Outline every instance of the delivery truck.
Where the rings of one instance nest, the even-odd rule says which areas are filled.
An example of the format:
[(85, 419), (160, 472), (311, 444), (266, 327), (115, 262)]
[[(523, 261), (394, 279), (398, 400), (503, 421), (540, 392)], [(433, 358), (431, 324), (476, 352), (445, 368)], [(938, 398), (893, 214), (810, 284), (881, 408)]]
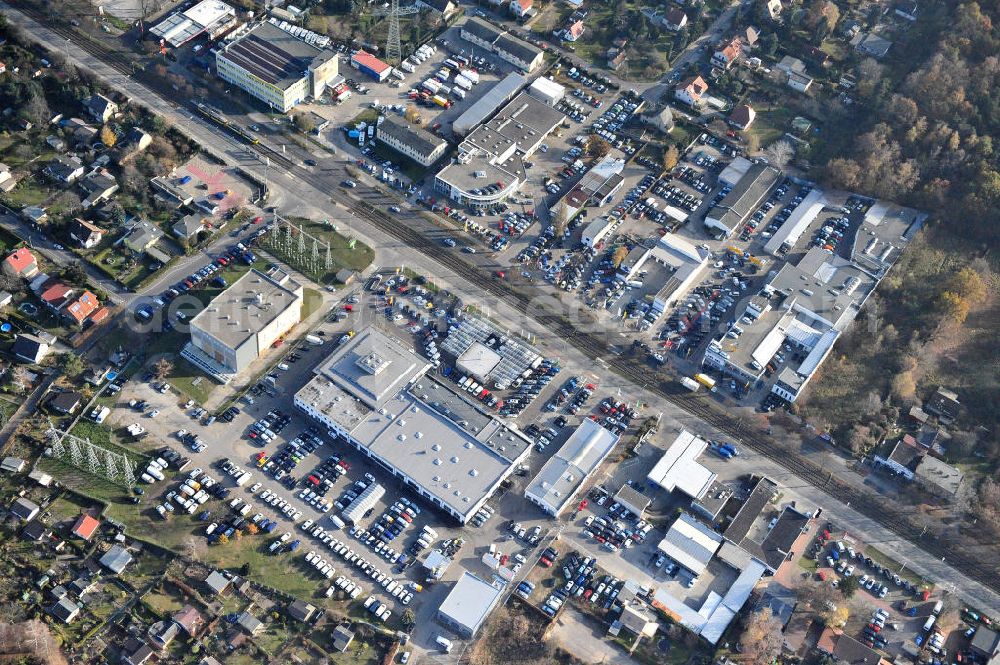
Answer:
[(683, 377), (681, 381), (682, 385), (686, 388), (692, 392), (696, 392), (700, 389), (701, 385), (693, 379), (689, 377)]

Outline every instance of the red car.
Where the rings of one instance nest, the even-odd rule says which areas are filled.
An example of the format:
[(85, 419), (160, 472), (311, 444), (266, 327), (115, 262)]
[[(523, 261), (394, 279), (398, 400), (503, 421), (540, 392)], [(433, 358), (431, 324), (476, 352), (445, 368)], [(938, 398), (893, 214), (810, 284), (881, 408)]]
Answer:
[(256, 216), (252, 221), (253, 224), (259, 224), (264, 221), (262, 216)]

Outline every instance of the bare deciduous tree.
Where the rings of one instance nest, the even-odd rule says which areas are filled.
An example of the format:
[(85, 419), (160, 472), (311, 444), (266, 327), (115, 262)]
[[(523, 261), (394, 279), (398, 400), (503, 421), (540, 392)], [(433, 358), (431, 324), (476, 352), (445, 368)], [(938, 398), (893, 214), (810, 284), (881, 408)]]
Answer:
[(751, 614), (741, 637), (741, 641), (743, 648), (744, 662), (750, 665), (770, 665), (781, 650), (783, 641), (780, 622), (772, 616), (770, 608), (765, 608), (762, 610)]
[(784, 169), (790, 161), (794, 155), (794, 149), (790, 142), (786, 140), (778, 140), (768, 146), (763, 152), (764, 158), (773, 166), (779, 169)]

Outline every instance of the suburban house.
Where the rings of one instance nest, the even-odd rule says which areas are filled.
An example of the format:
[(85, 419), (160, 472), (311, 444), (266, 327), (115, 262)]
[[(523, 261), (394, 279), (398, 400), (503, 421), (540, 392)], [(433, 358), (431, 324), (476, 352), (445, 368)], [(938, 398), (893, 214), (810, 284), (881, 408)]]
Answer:
[(43, 168), (43, 173), (51, 179), (64, 184), (71, 184), (83, 175), (85, 170), (82, 162), (77, 156), (71, 156), (59, 155)]
[(85, 290), (76, 300), (68, 305), (65, 309), (66, 316), (72, 320), (77, 326), (81, 326), (96, 312), (101, 308), (100, 302), (94, 294)]
[(88, 114), (96, 121), (102, 123), (106, 123), (119, 109), (118, 105), (107, 97), (99, 94), (95, 94), (88, 99), (84, 105)]
[(869, 55), (877, 59), (884, 58), (887, 54), (892, 45), (892, 42), (880, 36), (873, 33), (869, 33), (863, 36), (859, 35), (852, 40), (852, 43), (859, 52)]
[(104, 231), (95, 225), (80, 218), (75, 218), (68, 223), (70, 237), (80, 246), (84, 248), (90, 249), (98, 245), (102, 240), (104, 236)]
[(11, 353), (17, 358), (25, 362), (37, 364), (43, 360), (48, 354), (50, 350), (49, 344), (38, 336), (23, 333), (18, 334), (11, 349)]
[(316, 607), (305, 601), (300, 600), (296, 600), (288, 605), (287, 609), (288, 615), (292, 618), (302, 622), (308, 622), (316, 614)]
[(237, 617), (237, 624), (248, 634), (252, 636), (259, 634), (264, 628), (263, 623), (256, 618), (248, 611), (244, 611)]
[(154, 245), (164, 234), (160, 229), (151, 223), (145, 220), (140, 220), (132, 226), (128, 234), (125, 236), (123, 241), (126, 247), (137, 253), (142, 253)]
[(767, 12), (771, 19), (775, 21), (779, 19), (782, 11), (782, 7), (781, 0), (766, 0), (765, 4)]
[(85, 209), (109, 199), (114, 193), (118, 191), (119, 186), (115, 178), (106, 169), (99, 169), (89, 174), (80, 180), (79, 184), (85, 195), (85, 198), (82, 204)]
[(186, 240), (197, 239), (198, 234), (208, 228), (208, 224), (204, 215), (195, 213), (186, 215), (175, 223), (172, 227), (173, 234), (179, 238)]
[(804, 93), (808, 91), (814, 81), (811, 77), (805, 74), (797, 72), (792, 72), (788, 74), (787, 85), (794, 90)]
[(38, 273), (38, 266), (37, 261), (33, 254), (26, 248), (23, 247), (14, 251), (4, 259), (3, 266), (3, 270), (6, 274), (17, 277), (22, 277), (29, 279)]
[(532, 8), (533, 0), (511, 0), (510, 5), (510, 10), (516, 17), (521, 18), (528, 14)]
[(125, 548), (115, 543), (106, 554), (99, 559), (100, 564), (115, 574), (120, 574), (133, 559), (131, 553)]
[(611, 47), (606, 51), (607, 64), (608, 68), (614, 71), (620, 69), (627, 59), (625, 48)]
[(71, 533), (75, 536), (84, 540), (89, 541), (100, 526), (100, 522), (93, 517), (87, 514), (81, 514), (71, 529)]
[(58, 152), (62, 152), (66, 149), (66, 145), (64, 140), (58, 136), (54, 135), (48, 135), (45, 140), (46, 144), (54, 150)]
[(191, 605), (185, 605), (183, 608), (172, 615), (172, 620), (186, 633), (192, 637), (196, 636), (200, 631), (204, 624), (204, 619), (199, 611)]
[(953, 421), (958, 417), (961, 406), (956, 393), (945, 389), (939, 386), (924, 405), (924, 410), (939, 417), (948, 421)]
[(121, 160), (125, 160), (145, 150), (152, 143), (152, 138), (150, 134), (136, 127), (132, 127), (117, 144)]
[(39, 297), (45, 305), (49, 307), (53, 312), (57, 313), (70, 302), (71, 302), (74, 294), (73, 288), (64, 284), (57, 280), (49, 278), (39, 293)]
[(44, 207), (36, 206), (25, 206), (20, 212), (22, 217), (31, 224), (37, 225), (48, 221), (48, 213)]
[(755, 110), (748, 104), (742, 104), (733, 109), (727, 120), (729, 124), (741, 130), (747, 130), (755, 120), (756, 114)]
[(68, 598), (64, 597), (57, 601), (53, 606), (48, 609), (49, 614), (64, 623), (69, 624), (76, 619), (80, 612), (80, 606)]
[(685, 27), (688, 23), (688, 18), (685, 12), (676, 7), (670, 7), (665, 13), (662, 18), (662, 22), (665, 28), (671, 31), (676, 32)]
[(28, 522), (35, 518), (40, 510), (40, 506), (29, 499), (19, 498), (14, 501), (9, 509), (10, 513), (22, 521)]
[(563, 40), (570, 42), (575, 42), (585, 33), (585, 27), (582, 19), (578, 19), (570, 24), (563, 32)]
[(13, 180), (9, 166), (3, 163), (0, 163), (0, 191), (9, 191), (6, 186), (9, 183)]
[(73, 414), (80, 405), (83, 398), (81, 393), (74, 391), (66, 391), (55, 395), (48, 401), (48, 407), (55, 412), (66, 415)]
[(343, 653), (347, 651), (354, 639), (355, 635), (350, 629), (343, 625), (338, 625), (333, 631), (331, 635), (334, 648), (339, 652)]
[(224, 594), (229, 590), (230, 584), (230, 579), (218, 571), (214, 571), (206, 578), (205, 583), (211, 591), (213, 596)]
[(734, 37), (715, 52), (712, 57), (711, 61), (713, 65), (727, 69), (731, 67), (740, 56), (742, 52), (742, 40), (738, 37)]
[(695, 76), (680, 82), (675, 89), (675, 99), (688, 105), (693, 107), (699, 105), (703, 96), (707, 93), (709, 86), (701, 76)]

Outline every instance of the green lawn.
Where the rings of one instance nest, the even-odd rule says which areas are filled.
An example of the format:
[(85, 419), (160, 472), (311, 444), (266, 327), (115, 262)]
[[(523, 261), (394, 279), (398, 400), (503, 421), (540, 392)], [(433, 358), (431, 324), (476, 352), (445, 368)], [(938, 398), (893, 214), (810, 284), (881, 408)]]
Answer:
[(249, 564), (251, 571), (250, 577), (260, 582), (298, 598), (309, 600), (315, 605), (332, 606), (336, 601), (329, 600), (323, 595), (330, 583), (325, 579), (321, 582), (313, 568), (304, 562), (304, 547), (294, 554), (269, 555), (266, 549), (277, 533), (268, 536), (261, 534), (254, 536), (244, 536), (241, 540), (209, 547), (199, 557), (202, 561), (220, 568), (238, 569), (245, 564)]
[(376, 122), (379, 116), (379, 112), (373, 108), (368, 108), (363, 110), (359, 113), (347, 124), (352, 128), (361, 122), (372, 123)]
[(804, 570), (814, 574), (818, 569), (818, 562), (810, 557), (808, 556), (803, 556), (798, 559), (798, 566)]
[(173, 369), (167, 379), (168, 383), (181, 394), (201, 404), (206, 402), (218, 384), (206, 376), (198, 369), (186, 360), (180, 357), (172, 359)]
[(32, 175), (27, 175), (20, 180), (13, 190), (4, 194), (2, 198), (7, 205), (17, 210), (26, 206), (37, 206), (41, 204), (58, 191), (49, 187)]
[(757, 112), (756, 120), (748, 132), (758, 137), (760, 147), (765, 147), (782, 137), (791, 127), (791, 122), (795, 114), (792, 110), (779, 106), (774, 106), (769, 108), (764, 107), (756, 108)]

